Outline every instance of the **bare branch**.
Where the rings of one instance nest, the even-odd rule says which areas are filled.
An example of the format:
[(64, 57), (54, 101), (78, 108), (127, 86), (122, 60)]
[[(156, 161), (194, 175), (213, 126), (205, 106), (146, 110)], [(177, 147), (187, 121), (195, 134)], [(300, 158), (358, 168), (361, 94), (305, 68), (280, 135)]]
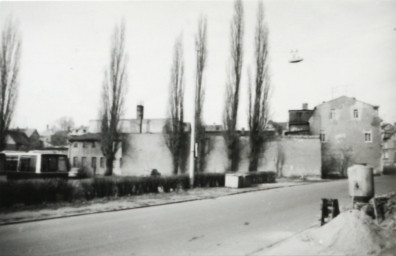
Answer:
[(101, 127), (101, 146), (102, 152), (106, 159), (106, 175), (112, 175), (113, 171), (113, 162), (115, 159), (115, 155), (120, 146), (121, 134), (119, 124), (121, 116), (123, 113), (124, 99), (127, 88), (127, 75), (126, 71), (128, 58), (125, 49), (125, 25), (122, 21), (121, 25), (115, 27), (112, 37), (112, 41), (110, 53), (110, 63), (104, 74), (104, 80), (102, 86), (102, 92)]
[(198, 31), (195, 38), (196, 58), (196, 84), (195, 107), (195, 130), (196, 128), (195, 140), (198, 144), (198, 154), (197, 169), (200, 173), (204, 171), (205, 159), (205, 155), (209, 152), (205, 152), (205, 133), (202, 115), (203, 104), (204, 100), (205, 90), (203, 83), (203, 76), (206, 64), (207, 54), (207, 19), (201, 16), (198, 23)]
[(0, 52), (0, 150), (5, 150), (5, 143), (6, 133), (12, 120), (16, 101), (18, 93), (20, 64), (21, 38), (16, 25), (10, 17), (4, 27), (1, 33)]
[(235, 0), (234, 5), (234, 15), (231, 22), (231, 69), (228, 74), (225, 97), (225, 103), (223, 115), (224, 135), (231, 170), (235, 171), (237, 168), (239, 156), (239, 151), (238, 146), (239, 136), (236, 130), (237, 118), (239, 102), (239, 96), (243, 56), (243, 45), (244, 23), (244, 15), (242, 1), (240, 0)]
[(268, 70), (268, 30), (264, 18), (264, 10), (262, 2), (259, 2), (257, 13), (257, 22), (255, 34), (255, 72), (255, 85), (254, 93), (250, 84), (249, 87), (249, 112), (248, 119), (250, 131), (250, 154), (249, 171), (257, 171), (259, 155), (261, 150), (263, 149), (263, 143), (266, 139), (265, 130), (268, 122), (269, 110), (270, 78)]
[(171, 71), (171, 76), (169, 88), (169, 116), (164, 131), (165, 142), (172, 154), (173, 166), (173, 170), (174, 174), (178, 174), (184, 159), (182, 159), (185, 139), (184, 126), (184, 67), (182, 43), (181, 35), (176, 41), (174, 48), (174, 56)]

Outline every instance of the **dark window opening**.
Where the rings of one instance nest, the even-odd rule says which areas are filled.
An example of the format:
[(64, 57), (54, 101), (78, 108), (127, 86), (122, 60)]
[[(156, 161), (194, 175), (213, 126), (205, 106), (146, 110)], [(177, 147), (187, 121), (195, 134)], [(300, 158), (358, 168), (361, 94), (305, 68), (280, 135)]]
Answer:
[(5, 170), (8, 171), (17, 171), (18, 161), (18, 157), (16, 156), (6, 156), (5, 166)]
[(49, 172), (66, 171), (68, 170), (67, 163), (67, 158), (66, 156), (54, 155), (42, 155), (41, 171), (44, 172)]
[(20, 158), (20, 162), (19, 171), (22, 172), (35, 172), (36, 170), (36, 157), (34, 156), (23, 156)]

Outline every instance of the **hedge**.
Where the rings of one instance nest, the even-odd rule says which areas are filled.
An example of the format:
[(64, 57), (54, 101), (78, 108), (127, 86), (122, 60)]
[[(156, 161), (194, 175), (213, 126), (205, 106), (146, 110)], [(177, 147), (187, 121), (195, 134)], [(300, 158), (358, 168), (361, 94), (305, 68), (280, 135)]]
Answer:
[(250, 184), (270, 183), (271, 183), (275, 182), (276, 178), (276, 173), (274, 172), (251, 172), (253, 173), (248, 173), (246, 177), (249, 180)]
[(385, 175), (389, 175), (396, 174), (396, 166), (385, 166), (383, 169), (383, 174)]
[[(58, 179), (32, 179), (20, 180), (0, 181), (0, 207), (5, 207), (18, 204), (28, 205), (32, 205), (61, 202), (69, 202), (85, 200), (91, 200), (96, 198), (129, 196), (138, 195), (149, 193), (168, 192), (189, 188), (189, 179), (187, 175), (176, 175), (178, 176), (134, 177), (117, 176), (111, 177), (97, 177), (89, 179), (74, 180)], [(225, 173), (196, 173), (194, 181), (194, 187), (223, 187), (225, 182)], [(251, 183), (254, 184), (275, 181), (275, 174), (259, 172), (248, 174)]]

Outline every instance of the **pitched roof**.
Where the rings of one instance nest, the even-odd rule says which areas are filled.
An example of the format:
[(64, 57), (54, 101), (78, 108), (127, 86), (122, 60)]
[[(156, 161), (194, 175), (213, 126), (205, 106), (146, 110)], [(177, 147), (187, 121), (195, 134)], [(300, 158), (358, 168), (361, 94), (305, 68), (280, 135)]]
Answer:
[(75, 141), (100, 141), (100, 133), (85, 133), (87, 134), (75, 135), (70, 135), (69, 140), (70, 142)]
[[(69, 140), (70, 142), (77, 141), (100, 141), (101, 139), (101, 134), (99, 133), (85, 133), (87, 134), (75, 135), (71, 135), (69, 136)], [(120, 137), (121, 139), (124, 135), (125, 137), (125, 134), (121, 134)]]
[(7, 133), (14, 141), (16, 144), (28, 146), (30, 145), (29, 139), (25, 133), (19, 130), (9, 130)]
[(326, 104), (332, 102), (340, 101), (345, 100), (351, 100), (363, 103), (364, 104), (372, 106), (374, 108), (379, 108), (379, 106), (374, 105), (358, 100), (354, 97), (350, 97), (343, 95), (345, 96), (341, 96), (337, 98), (329, 100), (330, 101), (325, 101), (315, 107), (316, 108), (321, 105)]

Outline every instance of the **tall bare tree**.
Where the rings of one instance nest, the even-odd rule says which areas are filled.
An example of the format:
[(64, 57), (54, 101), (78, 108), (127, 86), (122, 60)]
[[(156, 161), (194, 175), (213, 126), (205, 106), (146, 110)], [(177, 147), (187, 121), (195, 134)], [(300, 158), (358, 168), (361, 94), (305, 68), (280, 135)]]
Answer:
[(70, 132), (74, 127), (74, 121), (72, 117), (66, 116), (64, 116), (60, 118), (55, 122), (55, 126), (54, 129), (60, 131), (65, 131)]
[(125, 27), (124, 23), (122, 23), (115, 27), (112, 37), (111, 47), (110, 62), (104, 74), (104, 81), (102, 87), (102, 98), (101, 121), (101, 149), (106, 161), (106, 170), (105, 175), (113, 175), (113, 164), (116, 154), (120, 147), (121, 143), (120, 118), (122, 114), (124, 105), (124, 98), (127, 88), (127, 75), (126, 71), (128, 58), (125, 49)]
[(201, 17), (198, 23), (198, 31), (195, 38), (196, 56), (196, 84), (195, 107), (195, 130), (196, 128), (195, 140), (198, 144), (198, 157), (196, 166), (198, 172), (203, 172), (205, 167), (205, 157), (208, 152), (205, 152), (205, 129), (202, 116), (203, 105), (204, 99), (205, 89), (203, 83), (203, 76), (206, 64), (207, 52), (207, 21), (205, 17)]
[(248, 120), (250, 131), (249, 137), (250, 145), (249, 167), (249, 171), (257, 171), (258, 163), (260, 152), (263, 148), (263, 143), (266, 141), (265, 128), (268, 122), (269, 110), (269, 106), (270, 78), (268, 70), (268, 30), (264, 18), (264, 10), (262, 2), (259, 2), (257, 13), (257, 23), (255, 33), (254, 50), (255, 48), (255, 75), (254, 88), (253, 88), (249, 74), (249, 113)]
[(184, 129), (184, 67), (182, 43), (181, 35), (176, 41), (174, 48), (174, 54), (171, 71), (171, 76), (169, 90), (169, 105), (168, 118), (164, 130), (164, 135), (166, 144), (170, 151), (172, 156), (173, 169), (173, 173), (176, 174), (180, 173), (182, 169), (183, 157), (183, 151), (185, 148), (186, 139)]
[(242, 1), (240, 0), (236, 0), (234, 3), (234, 15), (231, 22), (231, 67), (228, 76), (228, 80), (226, 85), (225, 102), (223, 117), (224, 132), (223, 135), (226, 145), (228, 158), (230, 163), (230, 167), (231, 171), (236, 171), (238, 167), (239, 157), (239, 136), (236, 129), (239, 100), (240, 84), (242, 71), (243, 55), (243, 45), (244, 23), (244, 15)]
[(1, 33), (0, 52), (0, 151), (5, 149), (6, 143), (6, 134), (13, 116), (18, 92), (21, 48), (21, 38), (16, 25), (10, 17), (7, 21)]

